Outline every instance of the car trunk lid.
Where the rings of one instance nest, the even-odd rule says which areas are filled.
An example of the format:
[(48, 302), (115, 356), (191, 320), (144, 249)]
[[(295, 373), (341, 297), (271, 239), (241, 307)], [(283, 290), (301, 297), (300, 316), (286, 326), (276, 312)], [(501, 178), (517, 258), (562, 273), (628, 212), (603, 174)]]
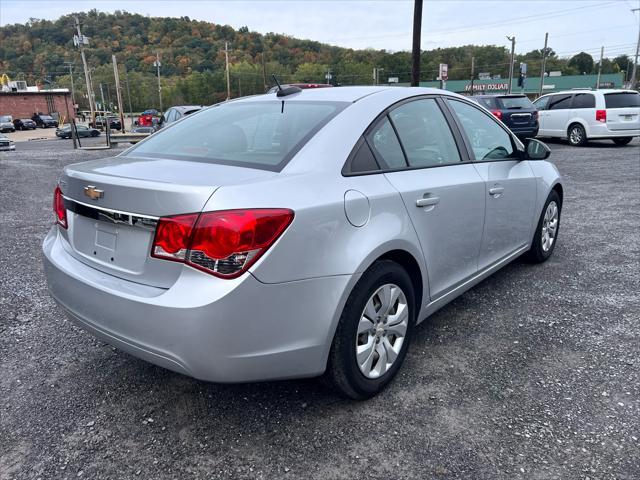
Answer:
[(606, 123), (608, 128), (615, 131), (624, 130), (635, 130), (640, 129), (640, 94), (633, 92), (618, 92), (605, 94), (606, 118)]
[(67, 241), (66, 247), (69, 253), (82, 262), (102, 271), (131, 281), (163, 288), (168, 288), (174, 283), (183, 267), (179, 264), (152, 258), (150, 252), (158, 217), (200, 212), (208, 200), (220, 186), (249, 181), (275, 173), (261, 170), (191, 161), (122, 157), (107, 159), (67, 166), (60, 182), (68, 214), (68, 230), (61, 230)]

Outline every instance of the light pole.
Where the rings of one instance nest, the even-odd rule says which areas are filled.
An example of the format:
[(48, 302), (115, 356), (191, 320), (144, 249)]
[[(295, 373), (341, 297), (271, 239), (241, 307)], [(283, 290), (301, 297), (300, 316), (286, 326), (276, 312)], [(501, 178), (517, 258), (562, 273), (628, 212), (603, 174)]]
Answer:
[(157, 50), (156, 55), (156, 60), (154, 61), (154, 65), (157, 69), (158, 90), (159, 102), (159, 110), (161, 114), (163, 112), (162, 97), (161, 78), (160, 73), (160, 69), (161, 65), (159, 52)]
[(509, 71), (509, 78), (508, 93), (511, 94), (512, 92), (512, 85), (514, 65), (515, 43), (516, 38), (515, 36), (511, 37), (507, 36), (506, 38), (510, 41), (511, 41), (511, 51)]
[[(638, 36), (638, 40), (636, 48), (634, 64), (633, 66), (631, 80), (631, 88), (635, 90), (637, 83), (636, 75), (637, 69), (638, 59), (640, 51), (640, 28), (639, 26)], [(640, 8), (635, 8), (637, 9), (632, 9), (632, 12), (640, 11)]]

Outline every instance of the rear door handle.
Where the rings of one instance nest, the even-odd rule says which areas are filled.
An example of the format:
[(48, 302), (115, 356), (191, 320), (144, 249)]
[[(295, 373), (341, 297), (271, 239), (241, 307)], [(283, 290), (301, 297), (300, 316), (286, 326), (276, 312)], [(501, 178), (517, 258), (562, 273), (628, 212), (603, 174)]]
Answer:
[(433, 206), (439, 203), (439, 197), (432, 196), (428, 196), (428, 197), (421, 198), (416, 201), (416, 206), (419, 207)]
[(489, 189), (489, 194), (493, 196), (497, 196), (501, 195), (504, 191), (504, 187), (500, 187), (496, 186)]

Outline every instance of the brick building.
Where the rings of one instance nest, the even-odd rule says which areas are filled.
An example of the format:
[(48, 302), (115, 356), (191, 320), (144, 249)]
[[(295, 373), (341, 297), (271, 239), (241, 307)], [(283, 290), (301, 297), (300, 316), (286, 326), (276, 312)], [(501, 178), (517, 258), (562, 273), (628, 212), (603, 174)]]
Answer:
[(56, 118), (66, 117), (74, 114), (74, 110), (69, 91), (66, 89), (57, 89), (53, 90), (29, 91), (0, 91), (0, 115), (11, 115), (14, 119), (19, 118), (30, 118), (36, 113), (50, 114)]

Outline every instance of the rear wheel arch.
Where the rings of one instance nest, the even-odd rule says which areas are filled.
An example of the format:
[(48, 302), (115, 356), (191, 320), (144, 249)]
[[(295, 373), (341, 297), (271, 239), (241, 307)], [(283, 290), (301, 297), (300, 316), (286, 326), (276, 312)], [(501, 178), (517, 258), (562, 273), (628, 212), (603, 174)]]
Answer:
[(409, 275), (414, 289), (416, 321), (419, 321), (418, 316), (420, 312), (422, 303), (424, 284), (420, 267), (418, 262), (413, 254), (405, 250), (395, 249), (396, 250), (391, 250), (381, 255), (373, 261), (369, 268), (379, 261), (389, 260), (401, 266)]
[(552, 188), (552, 190), (556, 191), (559, 197), (560, 205), (562, 208), (563, 201), (563, 197), (564, 193), (562, 185), (560, 183), (556, 183)]

